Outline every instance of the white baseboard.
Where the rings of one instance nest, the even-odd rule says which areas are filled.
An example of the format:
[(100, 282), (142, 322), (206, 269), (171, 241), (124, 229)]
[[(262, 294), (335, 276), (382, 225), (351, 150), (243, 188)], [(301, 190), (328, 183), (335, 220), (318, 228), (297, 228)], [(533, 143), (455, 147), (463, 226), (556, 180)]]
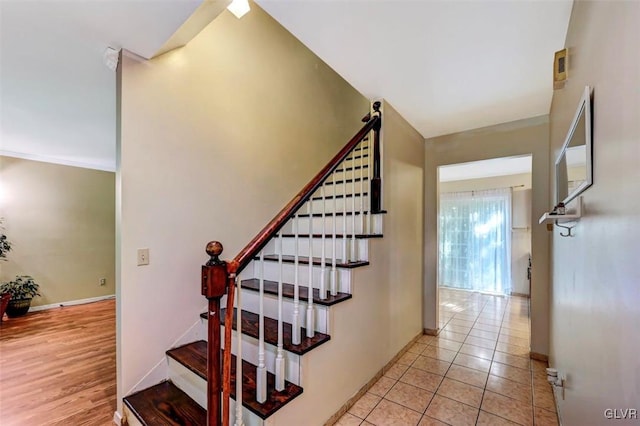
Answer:
[(44, 310), (62, 307), (67, 306), (77, 305), (91, 303), (104, 300), (113, 299), (115, 298), (115, 294), (111, 294), (113, 295), (109, 295), (77, 300), (68, 301), (45, 305), (33, 306), (30, 309), (31, 312)]
[(113, 424), (118, 425), (116, 426), (121, 426), (122, 422), (122, 415), (117, 411), (115, 411), (113, 417)]

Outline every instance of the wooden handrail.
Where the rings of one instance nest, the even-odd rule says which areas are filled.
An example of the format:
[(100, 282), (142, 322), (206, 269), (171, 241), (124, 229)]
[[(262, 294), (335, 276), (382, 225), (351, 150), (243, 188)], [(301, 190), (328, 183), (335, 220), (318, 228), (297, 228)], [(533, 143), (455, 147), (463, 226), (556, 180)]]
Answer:
[(260, 251), (276, 234), (286, 223), (293, 214), (304, 205), (304, 204), (366, 135), (372, 130), (379, 129), (381, 119), (379, 115), (374, 115), (372, 118), (369, 114), (364, 117), (369, 119), (362, 128), (333, 158), (270, 222), (258, 233), (254, 239), (245, 246), (233, 260), (227, 263), (227, 271), (230, 273), (240, 273)]

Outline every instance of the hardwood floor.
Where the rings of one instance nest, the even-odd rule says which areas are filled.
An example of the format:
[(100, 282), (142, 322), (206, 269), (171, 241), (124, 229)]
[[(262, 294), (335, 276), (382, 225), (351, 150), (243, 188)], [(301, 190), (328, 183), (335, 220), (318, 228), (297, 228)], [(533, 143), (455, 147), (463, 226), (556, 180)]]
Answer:
[(116, 405), (115, 300), (107, 300), (89, 304), (65, 307), (31, 313), (22, 318), (4, 319), (0, 326), (0, 425), (5, 426), (84, 425), (98, 426), (111, 424)]

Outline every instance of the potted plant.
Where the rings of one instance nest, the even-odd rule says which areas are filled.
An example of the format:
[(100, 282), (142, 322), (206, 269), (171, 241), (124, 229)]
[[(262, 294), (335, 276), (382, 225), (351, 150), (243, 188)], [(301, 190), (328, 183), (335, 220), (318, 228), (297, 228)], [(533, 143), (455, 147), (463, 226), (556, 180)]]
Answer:
[(0, 284), (0, 294), (7, 293), (11, 295), (11, 298), (6, 309), (6, 312), (9, 317), (15, 317), (25, 315), (28, 311), (30, 307), (32, 298), (36, 296), (40, 296), (39, 289), (39, 284), (37, 284), (31, 276), (16, 276), (14, 280)]

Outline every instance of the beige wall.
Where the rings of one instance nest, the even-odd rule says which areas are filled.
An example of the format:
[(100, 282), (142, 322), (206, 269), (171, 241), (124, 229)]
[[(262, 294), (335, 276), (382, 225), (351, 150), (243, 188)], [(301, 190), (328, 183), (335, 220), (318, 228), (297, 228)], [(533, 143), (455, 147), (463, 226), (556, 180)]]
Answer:
[[(55, 304), (115, 294), (115, 177), (114, 173), (1, 156), (0, 161), (0, 178), (3, 196), (0, 207), (7, 236), (14, 243), (7, 262), (2, 262), (1, 279), (6, 281), (18, 275), (31, 275), (41, 286), (42, 297), (33, 298), (32, 306)], [(106, 286), (99, 286), (99, 278), (106, 278)]]
[[(119, 170), (121, 214), (119, 256), (118, 400), (132, 389), (152, 367), (164, 359), (164, 352), (191, 326), (196, 323), (206, 301), (200, 294), (200, 265), (207, 260), (204, 250), (206, 242), (215, 238), (225, 245), (224, 258), (232, 258), (361, 127), (360, 119), (369, 109), (369, 102), (257, 6), (253, 4), (251, 12), (239, 20), (226, 10), (185, 47), (148, 61), (125, 54), (122, 62), (120, 103)], [(136, 267), (137, 248), (150, 248), (150, 266)]]
[[(437, 168), (442, 165), (448, 165), (495, 158), (532, 154), (532, 197), (531, 222), (536, 224), (539, 216), (549, 209), (549, 150), (548, 146), (549, 128), (547, 117), (536, 117), (531, 119), (523, 120), (430, 139), (426, 139), (425, 212), (425, 246), (427, 254), (425, 268), (425, 308), (424, 327), (430, 329), (438, 328), (437, 305), (437, 232), (438, 186)], [(531, 291), (531, 351), (542, 354), (548, 354), (549, 325), (549, 288), (548, 245), (549, 237), (544, 227), (534, 225), (532, 229), (532, 259), (533, 265)]]
[[(575, 238), (560, 238), (556, 229), (552, 237), (551, 364), (568, 377), (565, 399), (558, 401), (563, 424), (567, 426), (608, 424), (603, 414), (606, 408), (640, 408), (640, 339), (637, 331), (640, 320), (640, 272), (638, 268), (640, 203), (638, 184), (640, 180), (640, 94), (638, 90), (640, 78), (640, 62), (638, 51), (640, 36), (640, 2), (597, 2), (575, 1), (566, 41), (569, 52), (569, 79), (563, 89), (554, 91), (551, 112), (551, 149), (549, 161), (552, 165), (563, 142), (586, 84), (594, 87), (593, 147), (594, 185), (583, 193), (583, 216), (574, 230)], [(638, 420), (615, 420), (615, 424), (637, 424)]]

